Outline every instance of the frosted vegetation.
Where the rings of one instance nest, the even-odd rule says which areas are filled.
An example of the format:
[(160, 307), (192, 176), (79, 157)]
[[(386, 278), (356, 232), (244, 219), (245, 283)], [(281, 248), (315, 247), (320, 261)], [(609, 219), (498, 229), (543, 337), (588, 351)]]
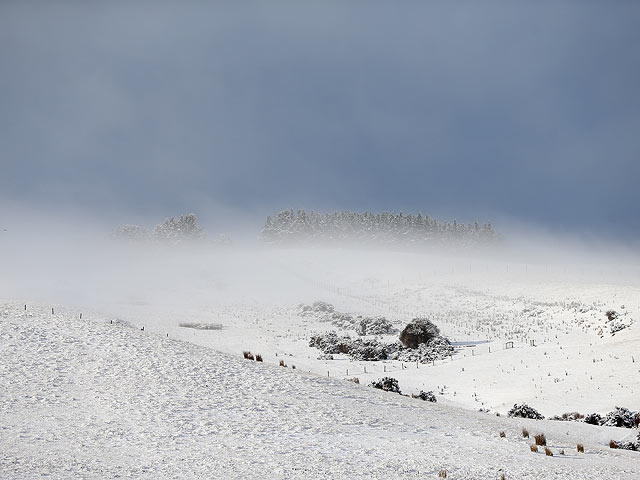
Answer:
[(501, 236), (495, 232), (490, 223), (480, 225), (477, 221), (472, 224), (462, 224), (455, 220), (442, 222), (421, 213), (415, 214), (391, 213), (387, 212), (377, 213), (366, 212), (360, 213), (346, 211), (323, 214), (301, 210), (294, 212), (291, 208), (268, 217), (263, 227), (261, 237), (264, 242), (271, 244), (339, 244), (351, 243), (377, 245), (399, 245), (420, 247), (433, 246), (473, 246), (494, 244), (500, 240)]
[(157, 225), (150, 231), (141, 226), (128, 224), (117, 227), (112, 234), (115, 239), (132, 242), (148, 242), (152, 241), (167, 244), (173, 244), (201, 242), (207, 240), (212, 243), (229, 244), (231, 239), (226, 235), (220, 234), (216, 239), (209, 239), (206, 233), (199, 223), (196, 215), (192, 213), (182, 215), (178, 218), (172, 217), (166, 219), (161, 223)]

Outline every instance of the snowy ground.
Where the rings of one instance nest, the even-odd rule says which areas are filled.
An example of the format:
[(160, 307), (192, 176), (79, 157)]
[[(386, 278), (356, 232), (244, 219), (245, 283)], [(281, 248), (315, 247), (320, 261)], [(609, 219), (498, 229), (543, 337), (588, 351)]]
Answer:
[[(631, 432), (625, 429), (596, 427), (577, 423), (509, 419), (439, 404), (432, 404), (336, 379), (324, 378), (267, 363), (252, 362), (131, 326), (102, 317), (59, 309), (53, 315), (49, 308), (4, 303), (0, 308), (0, 377), (3, 383), (0, 395), (0, 478), (115, 478), (436, 478), (439, 471), (446, 468), (449, 478), (520, 478), (639, 478), (640, 463), (636, 452), (612, 450), (604, 445), (610, 438), (625, 439)], [(519, 434), (523, 424), (533, 433), (545, 432), (554, 457), (529, 451), (530, 441)], [(578, 455), (574, 445), (583, 442), (587, 452)]]
[[(262, 354), (268, 363), (278, 363), (284, 354), (298, 368), (320, 375), (347, 379), (356, 376), (366, 382), (387, 374), (396, 377), (407, 394), (422, 390), (440, 391), (442, 401), (476, 410), (482, 407), (505, 414), (514, 403), (528, 402), (548, 417), (574, 411), (606, 413), (619, 406), (640, 410), (640, 351), (636, 348), (640, 341), (640, 282), (634, 277), (621, 279), (618, 270), (607, 278), (598, 265), (586, 273), (583, 266), (547, 266), (456, 260), (434, 263), (433, 259), (415, 254), (386, 254), (383, 260), (370, 253), (361, 253), (286, 251), (263, 253), (250, 259), (226, 260), (243, 271), (254, 271), (245, 277), (228, 273), (232, 267), (220, 268), (219, 262), (198, 264), (208, 275), (190, 284), (188, 302), (169, 290), (163, 298), (141, 296), (106, 305), (102, 308), (153, 331), (237, 355), (246, 350)], [(336, 356), (334, 361), (317, 361), (320, 351), (307, 345), (313, 332), (333, 330), (356, 337), (355, 331), (343, 331), (318, 318), (299, 316), (298, 303), (311, 303), (315, 300), (330, 301), (338, 311), (358, 315), (386, 316), (400, 331), (413, 317), (424, 315), (433, 320), (458, 349), (451, 359), (428, 365), (404, 364), (397, 362), (350, 362), (346, 356)], [(183, 322), (223, 325), (221, 330), (200, 330), (178, 327)], [(604, 313), (612, 308), (621, 316), (610, 323)], [(626, 328), (611, 335), (611, 323), (625, 324)], [(513, 348), (507, 350), (506, 343), (513, 341)]]
[[(124, 477), (415, 478), (434, 476), (444, 467), (453, 478), (521, 478), (638, 478), (639, 453), (608, 449), (609, 440), (634, 440), (638, 430), (598, 427), (575, 422), (516, 420), (503, 416), (514, 403), (526, 402), (548, 417), (574, 411), (606, 413), (618, 405), (639, 410), (640, 386), (640, 273), (637, 267), (620, 265), (444, 258), (416, 254), (381, 252), (228, 249), (218, 252), (108, 251), (99, 258), (93, 252), (74, 248), (71, 256), (44, 254), (43, 258), (6, 257), (0, 287), (6, 299), (1, 306), (0, 378), (4, 381), (0, 399), (0, 477)], [(458, 347), (453, 357), (430, 365), (395, 362), (353, 362), (339, 354), (334, 360), (318, 360), (319, 350), (308, 346), (311, 333), (333, 329), (356, 338), (356, 331), (342, 331), (320, 317), (299, 315), (298, 304), (329, 300), (339, 312), (387, 317), (399, 330), (415, 316), (428, 315)], [(430, 389), (438, 393), (437, 405), (374, 390), (365, 385), (383, 376), (396, 377), (404, 394)], [(531, 453), (520, 429), (546, 433), (555, 457)], [(244, 349), (263, 356), (263, 364), (242, 360)], [(620, 316), (612, 323), (604, 315), (614, 309)], [(584, 456), (574, 451), (578, 441), (586, 446)], [(626, 327), (612, 335), (611, 323)], [(360, 386), (347, 380), (359, 377)]]

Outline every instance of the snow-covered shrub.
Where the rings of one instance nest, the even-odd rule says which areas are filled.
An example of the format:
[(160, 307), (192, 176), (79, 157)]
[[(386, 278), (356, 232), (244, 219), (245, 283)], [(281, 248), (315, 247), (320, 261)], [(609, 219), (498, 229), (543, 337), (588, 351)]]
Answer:
[(312, 305), (308, 305), (300, 304), (298, 307), (298, 314), (302, 316), (322, 316), (334, 313), (334, 306), (328, 302), (322, 301), (315, 301)]
[(538, 420), (540, 419), (544, 419), (544, 416), (539, 413), (538, 411), (524, 403), (519, 405), (518, 404), (514, 404), (513, 408), (509, 410), (508, 415), (510, 417), (517, 417), (534, 419)]
[(437, 399), (433, 391), (430, 391), (426, 392), (421, 390), (417, 395), (412, 395), (413, 398), (418, 398), (424, 401), (433, 402), (433, 403), (437, 402)]
[(610, 333), (613, 337), (616, 333), (623, 330), (628, 327), (628, 325), (620, 322), (618, 323), (611, 324), (610, 329)]
[(388, 346), (375, 340), (352, 339), (348, 336), (340, 336), (334, 331), (330, 331), (322, 334), (318, 334), (311, 336), (309, 346), (320, 349), (325, 355), (338, 354), (348, 354), (351, 359), (359, 361), (376, 361), (388, 359)]
[(618, 314), (615, 310), (607, 310), (605, 314), (608, 320), (611, 321), (612, 321), (618, 318), (619, 315)]
[(566, 412), (559, 416), (557, 415), (554, 416), (549, 418), (550, 420), (565, 421), (573, 421), (580, 420), (584, 418), (584, 416), (578, 412), (569, 412), (571, 413)]
[(321, 301), (317, 301), (313, 303), (312, 308), (314, 312), (325, 312), (329, 313), (334, 311), (334, 306), (331, 304), (327, 302)]
[(180, 327), (186, 328), (190, 328), (202, 330), (221, 330), (223, 327), (223, 325), (219, 324), (195, 323), (197, 322), (184, 322), (179, 324)]
[(629, 428), (633, 428), (635, 425), (635, 413), (626, 408), (616, 406), (614, 411), (610, 412), (602, 419), (600, 424), (604, 426), (611, 426)]
[(331, 321), (332, 325), (344, 330), (348, 330), (353, 329), (356, 322), (351, 315), (343, 313), (334, 312), (331, 316)]
[(334, 360), (334, 359), (333, 355), (329, 354), (322, 354), (317, 357), (317, 360)]
[(391, 322), (384, 317), (380, 316), (381, 317), (365, 317), (361, 318), (356, 326), (356, 330), (357, 334), (362, 336), (367, 335), (377, 335), (394, 333), (395, 330)]
[(384, 377), (376, 381), (371, 382), (370, 386), (374, 388), (380, 389), (386, 391), (397, 393), (401, 393), (397, 379), (389, 377)]
[(620, 442), (612, 440), (611, 440), (609, 444), (610, 448), (618, 449), (622, 449), (636, 451), (640, 449), (640, 447), (638, 443), (630, 442)]
[(402, 344), (398, 343), (394, 344), (398, 347), (396, 352), (390, 355), (391, 359), (408, 362), (415, 362), (426, 363), (447, 358), (455, 351), (446, 337), (439, 336), (434, 338), (428, 343), (422, 343), (416, 348), (404, 348)]
[(300, 316), (301, 315), (304, 315), (313, 312), (313, 307), (309, 305), (299, 304), (298, 307)]
[(352, 359), (358, 361), (374, 361), (385, 360), (388, 358), (386, 346), (383, 344), (375, 340), (363, 340), (357, 339), (352, 341), (348, 352), (351, 358)]
[(593, 425), (600, 425), (602, 421), (602, 417), (598, 414), (596, 413), (592, 413), (585, 416), (584, 421), (585, 423)]
[(320, 349), (325, 354), (332, 354), (349, 353), (352, 341), (349, 336), (338, 336), (334, 330), (326, 333), (312, 335), (309, 342), (309, 346)]
[(412, 322), (406, 325), (400, 335), (400, 340), (405, 347), (412, 348), (416, 348), (421, 344), (428, 343), (433, 339), (439, 336), (440, 332), (439, 328), (426, 318), (415, 318)]

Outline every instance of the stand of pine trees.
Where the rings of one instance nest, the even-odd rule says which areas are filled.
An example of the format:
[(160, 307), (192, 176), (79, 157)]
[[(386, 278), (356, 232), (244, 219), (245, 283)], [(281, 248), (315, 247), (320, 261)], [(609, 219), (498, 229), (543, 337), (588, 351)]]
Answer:
[(481, 225), (476, 222), (472, 224), (464, 224), (453, 222), (440, 222), (428, 216), (398, 213), (375, 213), (338, 212), (321, 214), (299, 210), (288, 209), (268, 217), (262, 230), (261, 238), (264, 242), (272, 244), (327, 244), (350, 243), (380, 245), (434, 245), (446, 245), (467, 246), (493, 243), (500, 239), (490, 223)]

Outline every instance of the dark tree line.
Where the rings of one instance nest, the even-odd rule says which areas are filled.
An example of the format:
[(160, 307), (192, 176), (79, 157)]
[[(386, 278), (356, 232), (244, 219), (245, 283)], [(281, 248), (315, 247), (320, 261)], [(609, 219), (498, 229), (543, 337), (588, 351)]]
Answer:
[(409, 214), (384, 212), (375, 214), (370, 212), (359, 213), (351, 212), (318, 213), (289, 209), (268, 217), (262, 229), (261, 239), (270, 244), (321, 243), (346, 243), (424, 245), (450, 244), (475, 245), (492, 243), (500, 238), (490, 223), (481, 225), (477, 222), (468, 224), (447, 221), (443, 222), (422, 214)]

